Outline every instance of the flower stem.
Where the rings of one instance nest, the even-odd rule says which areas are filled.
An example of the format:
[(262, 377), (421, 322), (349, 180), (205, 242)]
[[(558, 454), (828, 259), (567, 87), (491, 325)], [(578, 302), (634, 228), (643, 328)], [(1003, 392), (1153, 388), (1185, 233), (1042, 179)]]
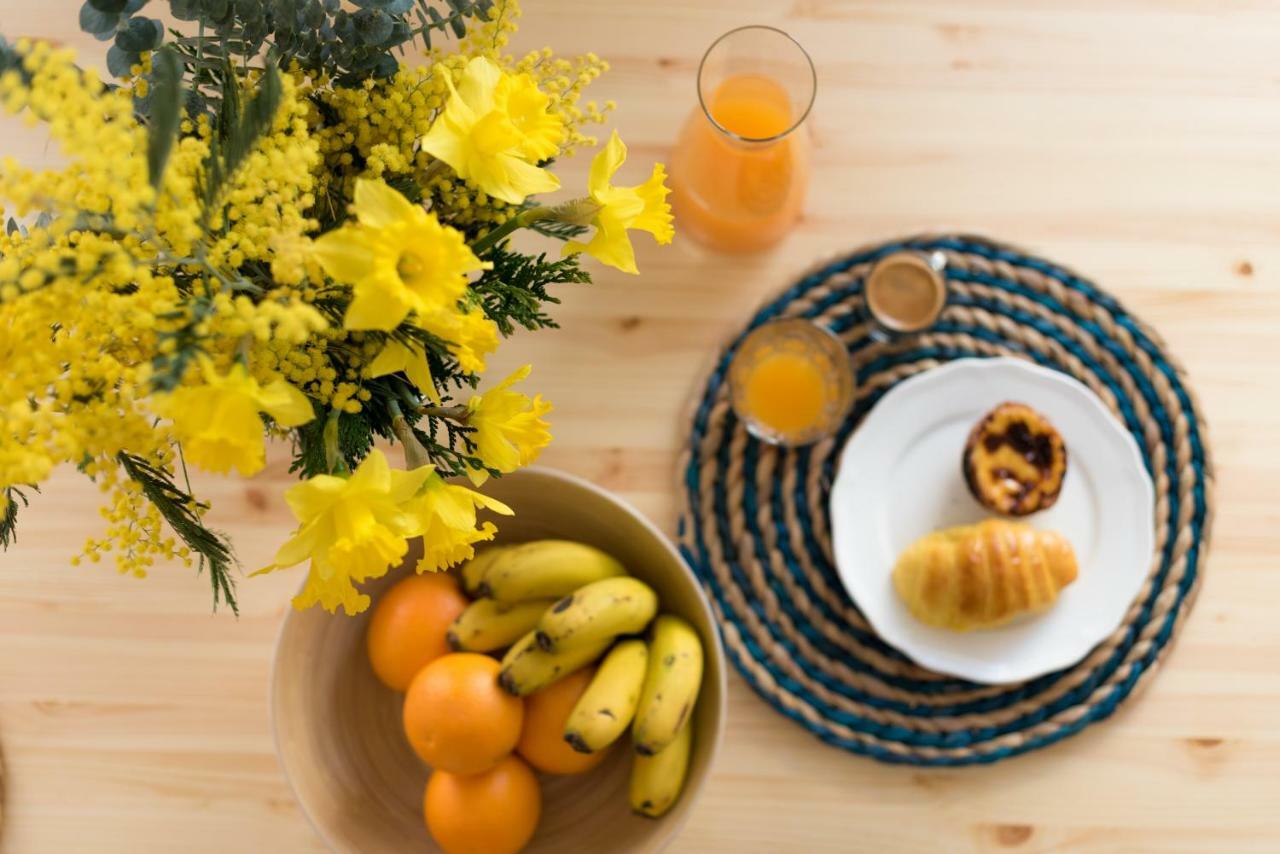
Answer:
[(427, 450), (417, 438), (411, 426), (403, 414), (397, 402), (389, 401), (389, 408), (393, 416), (391, 422), (391, 429), (403, 447), (406, 465), (411, 470), (431, 463), (430, 456)]
[(468, 416), (468, 408), (459, 404), (458, 406), (421, 406), (417, 411), (422, 414), (434, 417), (445, 418), (461, 422), (465, 422)]
[(527, 209), (504, 223), (477, 240), (472, 246), (472, 250), (478, 257), (495, 246), (513, 232), (521, 228), (526, 227), (536, 221), (553, 218), (553, 214), (550, 208), (540, 206)]
[(327, 469), (331, 473), (337, 475), (343, 475), (348, 473), (345, 460), (340, 452), (338, 437), (340, 410), (332, 410), (327, 418), (322, 435)]

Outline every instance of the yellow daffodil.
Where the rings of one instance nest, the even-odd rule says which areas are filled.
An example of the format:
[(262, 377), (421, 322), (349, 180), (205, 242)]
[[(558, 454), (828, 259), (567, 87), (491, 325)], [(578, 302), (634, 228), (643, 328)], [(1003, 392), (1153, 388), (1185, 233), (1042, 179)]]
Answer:
[(613, 187), (609, 181), (626, 159), (626, 148), (615, 131), (606, 145), (594, 159), (590, 170), (588, 187), (590, 198), (598, 208), (590, 222), (597, 229), (589, 242), (569, 241), (564, 248), (565, 256), (585, 252), (603, 263), (628, 273), (637, 274), (634, 252), (627, 231), (632, 229), (650, 232), (658, 244), (669, 244), (674, 236), (673, 219), (670, 206), (666, 201), (669, 190), (664, 183), (666, 177), (663, 164), (655, 164), (649, 181), (634, 187)]
[(424, 554), (417, 568), (418, 572), (442, 570), (474, 556), (474, 543), (493, 539), (497, 529), (491, 522), (485, 522), (477, 529), (476, 508), (485, 508), (504, 515), (511, 515), (513, 511), (506, 505), (463, 486), (447, 483), (437, 474), (432, 474), (427, 480), (422, 491), (410, 504), (410, 508), (418, 517), (422, 533)]
[(174, 431), (181, 443), (186, 460), (206, 470), (224, 474), (234, 468), (244, 477), (262, 470), (265, 463), (264, 425), (259, 413), (266, 412), (282, 427), (293, 427), (308, 423), (314, 416), (312, 405), (301, 391), (279, 378), (262, 387), (250, 374), (243, 364), (235, 363), (226, 374), (219, 374), (211, 360), (201, 355), (198, 362), (202, 384), (182, 387), (156, 399), (156, 410), (172, 419)]
[(381, 180), (357, 179), (352, 210), (357, 220), (316, 238), (313, 255), (325, 272), (335, 280), (353, 286), (353, 298), (344, 318), (344, 328), (351, 330), (393, 330), (412, 310), (423, 314), (443, 309), (453, 309), (467, 287), (466, 273), (490, 267), (475, 257), (460, 231), (441, 225), (435, 216), (413, 204)]
[(374, 378), (402, 371), (414, 385), (434, 403), (439, 404), (442, 400), (436, 388), (425, 353), (422, 349), (407, 345), (394, 339), (390, 339), (376, 357), (365, 367), (365, 376)]
[[(531, 366), (525, 365), (492, 389), (471, 398), (467, 405), (467, 425), (475, 429), (472, 435), (477, 454), (486, 466), (506, 474), (533, 462), (551, 439), (548, 423), (541, 418), (553, 408), (539, 396), (532, 399), (522, 393), (510, 391), (510, 387), (526, 378), (531, 373)], [(482, 484), (487, 477), (487, 472), (472, 470), (468, 473), (476, 485)]]
[(381, 451), (374, 449), (348, 478), (320, 474), (286, 490), (285, 500), (301, 526), (278, 551), (272, 564), (259, 572), (293, 566), (309, 558), (310, 570), (304, 590), (294, 599), (294, 606), (300, 610), (317, 603), (332, 613), (341, 605), (348, 614), (359, 613), (369, 606), (369, 597), (359, 592), (354, 585), (382, 575), (404, 557), (408, 549), (406, 539), (421, 532), (420, 518), (406, 507), (432, 473), (430, 465), (406, 471), (392, 469)]
[(485, 370), (485, 356), (495, 351), (499, 343), (499, 333), (496, 325), (480, 308), (474, 308), (462, 313), (438, 312), (420, 317), (419, 324), (426, 330), (448, 342), (449, 350), (456, 358), (462, 371), (467, 373), (478, 374)]
[(450, 96), (443, 111), (420, 142), (422, 150), (452, 167), (459, 177), (476, 185), (489, 196), (517, 205), (531, 195), (558, 189), (559, 181), (554, 174), (533, 164), (555, 154), (566, 133), (562, 116), (548, 110), (549, 98), (539, 90), (529, 74), (509, 75), (486, 57), (471, 58), (457, 86), (446, 77)]

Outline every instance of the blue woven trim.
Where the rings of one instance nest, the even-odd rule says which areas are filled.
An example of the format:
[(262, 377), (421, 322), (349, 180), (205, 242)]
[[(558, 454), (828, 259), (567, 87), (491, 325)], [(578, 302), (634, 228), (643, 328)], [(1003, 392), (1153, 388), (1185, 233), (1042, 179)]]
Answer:
[[(917, 747), (980, 747), (980, 742), (1036, 724), (1087, 698), (1116, 669), (1146, 622), (1170, 566), (1174, 536), (1170, 535), (1152, 593), (1117, 651), (1079, 686), (1051, 704), (1000, 727), (986, 727), (940, 735), (883, 725), (826, 705), (779, 670), (748, 633), (740, 633), (747, 652), (783, 687), (828, 719), (881, 738)], [(1169, 612), (1148, 653), (1073, 725), (1027, 742), (1016, 750), (1000, 749), (976, 756), (927, 760), (916, 754), (904, 755), (845, 739), (790, 712), (757, 683), (732, 648), (729, 656), (755, 690), (780, 709), (829, 742), (888, 761), (946, 765), (990, 761), (1050, 744), (1111, 713), (1170, 637), (1177, 613), (1198, 569), (1199, 543), (1206, 507), (1203, 483), (1204, 448), (1194, 416), (1189, 420), (1195, 477), (1193, 527), (1194, 543), (1187, 556), (1187, 571), (1180, 585), (1177, 605)], [(1185, 412), (1194, 412), (1177, 372), (1116, 301), (1062, 268), (978, 241), (943, 239), (899, 241), (842, 259), (803, 279), (755, 315), (749, 329), (782, 314), (790, 303), (839, 272), (902, 248), (946, 248), (980, 255), (1037, 270), (1109, 309), (1167, 379)], [(990, 711), (1032, 696), (1053, 684), (1062, 674), (1052, 674), (1002, 694), (968, 703), (923, 708), (867, 695), (812, 667), (767, 619), (761, 602), (747, 601), (773, 642), (781, 646), (809, 677), (829, 690), (869, 706), (934, 717)], [(1126, 427), (1138, 440), (1149, 469), (1150, 453), (1135, 412), (1122, 387), (1077, 344), (1043, 319), (1002, 303), (957, 295), (955, 302), (1009, 317), (1057, 341), (1115, 392)], [(781, 583), (767, 573), (773, 593), (796, 627), (821, 654), (886, 683), (918, 693), (939, 694), (974, 687), (960, 680), (924, 682), (887, 676), (829, 641), (799, 615)], [(700, 506), (702, 489), (697, 436), (706, 431), (710, 411), (738, 341), (720, 358), (695, 415), (690, 461), (685, 476), (691, 514)], [(1136, 384), (1169, 444), (1173, 425), (1151, 386), (1119, 344), (1107, 338), (1091, 318), (1072, 318), (1104, 346)], [(814, 592), (798, 562), (785, 531), (781, 479), (776, 477), (769, 497), (780, 550), (792, 579), (832, 622), (840, 619)], [(681, 547), (727, 619), (742, 623), (709, 568), (709, 556), (699, 525), (684, 526), (681, 534), (692, 533), (694, 548)], [(711, 486), (718, 536), (734, 582), (746, 596), (751, 589), (727, 529), (726, 497), (723, 478)], [(957, 281), (974, 281), (1033, 300), (1059, 313), (1070, 314), (1068, 308), (1013, 281), (963, 270), (951, 274)], [(770, 564), (756, 522), (758, 500), (754, 478), (745, 477), (744, 502), (756, 560), (766, 568)], [(978, 355), (962, 351), (938, 348), (878, 359), (863, 370), (869, 374), (893, 364)], [(861, 281), (855, 281), (815, 302), (804, 314), (815, 317), (861, 290)], [(809, 559), (834, 589), (843, 589), (819, 550), (809, 544)], [(1178, 477), (1170, 454), (1165, 474), (1171, 484), (1169, 526), (1176, 526)], [(802, 483), (793, 494), (797, 516), (806, 528), (811, 527), (812, 515)], [(1001, 343), (1002, 338), (986, 330), (955, 325), (938, 328)], [(862, 403), (844, 428), (843, 439), (883, 392)], [(849, 630), (860, 642), (894, 656), (900, 656), (872, 636)], [(754, 472), (759, 448), (752, 439), (747, 445), (744, 472)], [(717, 449), (716, 464), (722, 473), (728, 465), (727, 442)], [(809, 466), (808, 450), (796, 454), (801, 471)], [(851, 317), (832, 324), (842, 331), (857, 320)], [(1063, 368), (1040, 354), (1031, 354), (1048, 367)], [(824, 476), (829, 480), (834, 458), (824, 461)]]

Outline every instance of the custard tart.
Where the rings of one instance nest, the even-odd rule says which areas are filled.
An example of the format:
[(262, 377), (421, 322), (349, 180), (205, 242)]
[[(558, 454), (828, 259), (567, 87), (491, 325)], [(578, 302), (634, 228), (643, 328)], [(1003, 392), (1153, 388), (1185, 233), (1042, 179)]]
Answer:
[(1067, 452), (1062, 437), (1044, 415), (1021, 403), (1007, 402), (1001, 404), (983, 417), (973, 428), (966, 444), (963, 460), (963, 473), (969, 489), (977, 501), (994, 512), (1010, 516), (1025, 516), (1051, 507), (1058, 498), (1067, 469)]

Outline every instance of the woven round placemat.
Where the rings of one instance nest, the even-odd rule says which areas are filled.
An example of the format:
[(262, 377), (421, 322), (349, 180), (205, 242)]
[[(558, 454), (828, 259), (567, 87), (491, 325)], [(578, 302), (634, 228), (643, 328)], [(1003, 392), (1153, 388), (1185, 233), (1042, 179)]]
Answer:
[[(1210, 535), (1213, 477), (1204, 423), (1183, 372), (1155, 333), (1089, 280), (1059, 265), (985, 238), (936, 234), (878, 244), (826, 262), (761, 308), (743, 333), (777, 317), (800, 316), (820, 321), (840, 337), (851, 354), (858, 384), (856, 404), (838, 436), (807, 448), (786, 451), (756, 441), (737, 420), (729, 403), (725, 374), (741, 335), (719, 357), (698, 402), (680, 471), (687, 504), (679, 527), (681, 547), (712, 603), (730, 660), (754, 690), (781, 712), (831, 744), (889, 762), (944, 766), (991, 762), (1052, 744), (1108, 716), (1153, 674), (1194, 600)], [(928, 671), (880, 641), (843, 589), (833, 565), (827, 498), (839, 452), (849, 435), (888, 389), (906, 378), (956, 358), (1017, 356), (1073, 376), (1095, 392), (1135, 437), (1156, 490), (1156, 547), (1149, 576), (1119, 629), (1073, 667), (1019, 684), (981, 685)], [(877, 258), (904, 249), (944, 252), (950, 299), (937, 325), (928, 332), (886, 344), (872, 339), (862, 297), (863, 278)]]

